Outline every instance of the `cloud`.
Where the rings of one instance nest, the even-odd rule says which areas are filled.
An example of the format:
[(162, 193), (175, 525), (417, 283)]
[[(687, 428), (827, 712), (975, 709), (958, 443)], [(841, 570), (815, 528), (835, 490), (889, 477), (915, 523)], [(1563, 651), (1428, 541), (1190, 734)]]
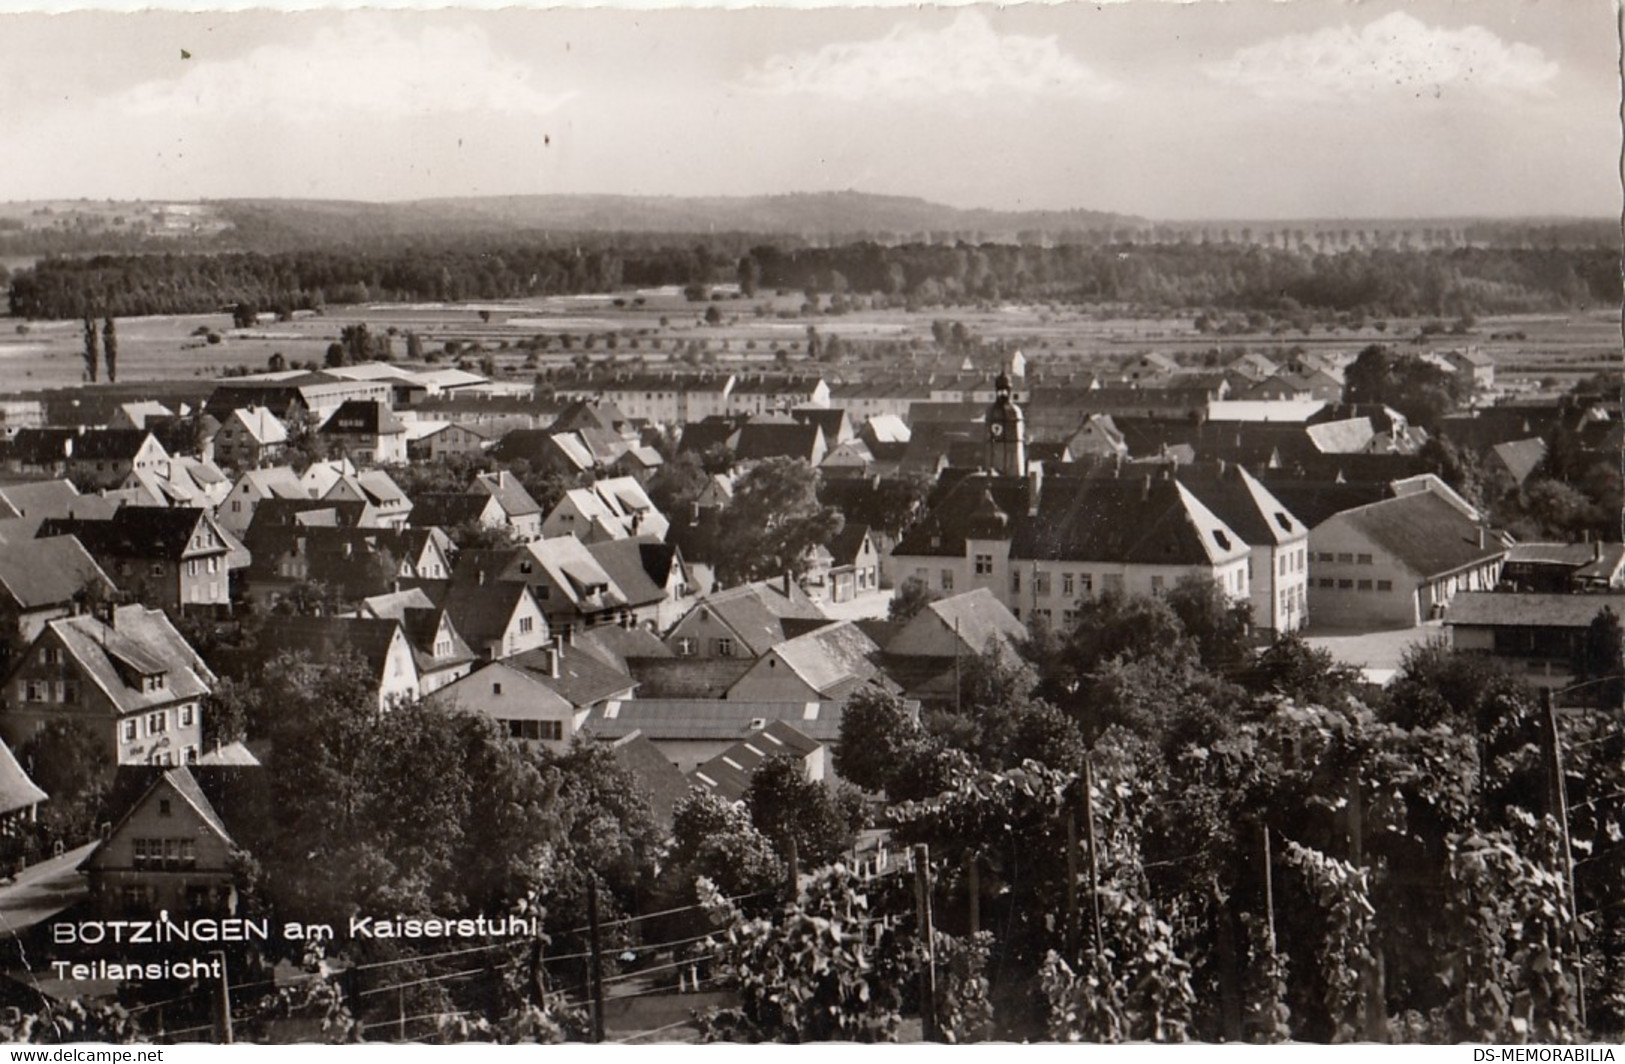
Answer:
[(1117, 83), (1062, 51), (1054, 36), (999, 35), (980, 12), (966, 11), (941, 30), (927, 30), (913, 23), (901, 23), (879, 40), (830, 44), (811, 52), (775, 56), (748, 72), (743, 80), (747, 88), (772, 95), (807, 94), (849, 101), (881, 100), (926, 101), (956, 94), (986, 95), (1002, 93), (1108, 99), (1121, 93)]
[(1244, 88), (1266, 98), (1333, 99), (1397, 92), (1412, 93), (1458, 87), (1543, 96), (1559, 68), (1534, 46), (1506, 42), (1484, 27), (1470, 26), (1455, 30), (1429, 26), (1405, 12), (1395, 12), (1357, 30), (1347, 25), (1309, 33), (1284, 36), (1238, 50), (1225, 61), (1205, 65), (1204, 72), (1215, 80)]
[(335, 28), (321, 30), (304, 45), (267, 44), (237, 58), (214, 61), (203, 58), (185, 60), (188, 69), (177, 78), (143, 83), (122, 93), (112, 101), (118, 110), (134, 116), (227, 117), (297, 121), (406, 118), (477, 111), (517, 117), (547, 114), (572, 95), (545, 93), (533, 83), (531, 66), (499, 54), (478, 27), (427, 27), (415, 36), (405, 35), (381, 21), (351, 16)]

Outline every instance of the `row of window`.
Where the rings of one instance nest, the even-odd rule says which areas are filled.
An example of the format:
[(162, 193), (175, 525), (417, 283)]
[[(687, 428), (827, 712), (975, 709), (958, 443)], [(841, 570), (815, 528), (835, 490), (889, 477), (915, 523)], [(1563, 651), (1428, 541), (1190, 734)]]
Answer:
[(133, 867), (137, 870), (189, 870), (196, 867), (196, 851), (195, 840), (186, 838), (134, 838), (133, 843)]
[[(733, 657), (735, 653), (735, 643), (732, 638), (724, 637), (711, 639), (711, 656), (725, 658)], [(697, 655), (699, 647), (699, 640), (689, 637), (684, 637), (676, 640), (675, 648), (677, 657), (692, 657)]]
[(1306, 547), (1296, 550), (1283, 552), (1278, 557), (1278, 575), (1284, 576), (1294, 572), (1302, 572), (1306, 570), (1308, 553)]
[(20, 694), (22, 701), (32, 703), (47, 703), (52, 702), (69, 704), (78, 703), (80, 690), (78, 680), (59, 680), (55, 681), (37, 680), (25, 680), (20, 683)]
[(1322, 563), (1369, 565), (1375, 564), (1373, 554), (1365, 553), (1337, 552), (1318, 552), (1316, 556), (1317, 562)]
[[(142, 737), (151, 737), (167, 733), (168, 727), (168, 710), (159, 710), (148, 713), (143, 717), (133, 716), (125, 719), (122, 723), (122, 733), (124, 741), (132, 742)], [(178, 727), (185, 728), (193, 726), (196, 721), (196, 704), (187, 702), (178, 708)]]
[(1363, 579), (1357, 580), (1346, 578), (1333, 579), (1324, 577), (1317, 580), (1317, 587), (1324, 590), (1350, 590), (1387, 592), (1393, 590), (1393, 582), (1389, 580), (1377, 580)]
[(512, 738), (542, 741), (563, 741), (563, 723), (559, 721), (531, 720), (507, 720), (508, 733)]
[(219, 572), (220, 557), (216, 555), (205, 559), (192, 558), (187, 561), (187, 575), (195, 577), (200, 575), (205, 571), (211, 575)]

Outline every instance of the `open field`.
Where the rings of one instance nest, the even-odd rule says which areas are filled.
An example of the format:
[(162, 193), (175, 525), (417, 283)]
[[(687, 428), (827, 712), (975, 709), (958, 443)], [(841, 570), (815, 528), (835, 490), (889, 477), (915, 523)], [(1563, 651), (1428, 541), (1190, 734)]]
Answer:
[[(1197, 332), (1190, 317), (1116, 318), (1101, 309), (1029, 304), (910, 311), (886, 309), (803, 316), (801, 293), (762, 293), (747, 299), (720, 287), (715, 302), (690, 302), (674, 287), (605, 295), (459, 304), (378, 304), (328, 307), (325, 312), (235, 330), (228, 313), (119, 319), (120, 380), (209, 379), (231, 371), (262, 371), (274, 353), (290, 362), (320, 362), (345, 325), (364, 322), (374, 334), (394, 331), (396, 358), (405, 359), (407, 331), (418, 334), (427, 353), (450, 364), (446, 344), (459, 345), (473, 362), (489, 354), (499, 374), (525, 380), (542, 367), (566, 364), (584, 354), (595, 363), (659, 368), (692, 346), (706, 363), (734, 372), (772, 367), (781, 349), (791, 365), (828, 372), (835, 367), (807, 364), (808, 329), (840, 338), (858, 362), (872, 343), (918, 340), (929, 349), (934, 319), (960, 322), (975, 336), (1021, 347), (1032, 365), (1057, 371), (1099, 369), (1144, 351), (1160, 351), (1197, 366), (1209, 351), (1240, 347), (1270, 355), (1298, 347), (1351, 356), (1370, 343), (1384, 342), (1415, 352), (1477, 343), (1496, 360), (1501, 380), (1515, 390), (1533, 389), (1546, 377), (1560, 385), (1618, 364), (1620, 345), (1617, 312), (1484, 318), (1465, 336), (1434, 335), (1426, 346), (1410, 344), (1423, 322), (1391, 320), (1383, 332), (1371, 327), (1218, 336)], [(0, 391), (72, 386), (82, 380), (82, 332), (78, 321), (22, 322), (0, 318)], [(550, 339), (548, 350), (533, 358), (523, 345), (540, 336)], [(718, 323), (703, 320), (711, 306), (722, 314)]]

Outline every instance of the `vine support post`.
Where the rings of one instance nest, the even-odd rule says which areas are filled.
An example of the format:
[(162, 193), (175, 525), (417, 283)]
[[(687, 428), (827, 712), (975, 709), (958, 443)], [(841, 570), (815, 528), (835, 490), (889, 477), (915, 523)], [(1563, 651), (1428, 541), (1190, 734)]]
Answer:
[(1266, 824), (1262, 831), (1262, 861), (1267, 940), (1268, 948), (1272, 953), (1276, 952), (1275, 908), (1274, 904), (1272, 847), (1269, 829)]
[(965, 865), (969, 931), (972, 936), (980, 933), (980, 901), (979, 856), (974, 850), (967, 850), (965, 858)]
[(1103, 930), (1100, 904), (1098, 842), (1093, 807), (1093, 780), (1091, 759), (1085, 754), (1083, 766), (1083, 808), (1088, 848), (1088, 864), (1094, 961), (1097, 967), (1103, 962)]
[(1077, 840), (1076, 814), (1069, 807), (1065, 820), (1065, 848), (1066, 868), (1064, 928), (1066, 959), (1071, 964), (1077, 963), (1079, 918)]
[(590, 973), (589, 977), (593, 1006), (592, 1017), (593, 1041), (601, 1044), (604, 1040), (604, 1008), (602, 974), (602, 960), (597, 883), (595, 874), (588, 882), (588, 908), (590, 955)]
[(924, 948), (925, 956), (920, 978), (920, 1002), (922, 1021), (922, 1036), (925, 1041), (934, 1042), (940, 1040), (937, 1029), (935, 959), (929, 845), (922, 843), (913, 847), (918, 928)]
[(787, 869), (788, 875), (787, 883), (788, 893), (788, 899), (793, 902), (799, 896), (799, 853), (797, 841), (793, 834), (788, 837)]
[(1578, 900), (1576, 886), (1560, 735), (1552, 690), (1544, 687), (1540, 695), (1542, 711), (1541, 744), (1547, 773), (1548, 789), (1547, 812), (1556, 819), (1560, 830), (1563, 863), (1569, 902), (1568, 911), (1576, 984), (1577, 1015), (1582, 1029), (1587, 1025), (1584, 968)]
[(233, 1044), (234, 1038), (232, 1023), (232, 1009), (228, 967), (224, 951), (213, 951), (213, 956), (218, 960), (219, 968), (218, 1033), (222, 1044)]
[[(1365, 1019), (1365, 1038), (1373, 1043), (1387, 1041), (1387, 1023), (1383, 982), (1383, 965), (1379, 947), (1373, 942), (1368, 961), (1362, 966), (1361, 982)], [(1363, 779), (1360, 769), (1356, 768), (1349, 781), (1347, 794), (1349, 863), (1357, 869), (1363, 870)]]

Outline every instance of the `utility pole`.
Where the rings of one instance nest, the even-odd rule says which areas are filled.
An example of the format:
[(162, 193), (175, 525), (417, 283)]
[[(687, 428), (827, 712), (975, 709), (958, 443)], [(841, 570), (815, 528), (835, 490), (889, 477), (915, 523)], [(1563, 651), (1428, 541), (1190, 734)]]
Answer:
[(597, 1043), (604, 1042), (604, 1010), (602, 972), (602, 962), (597, 883), (595, 876), (588, 881), (588, 909), (590, 944), (590, 984), (593, 1003), (593, 1040)]
[(932, 907), (929, 846), (922, 843), (914, 846), (915, 879), (917, 910), (917, 923), (925, 950), (925, 958), (920, 977), (922, 1036), (925, 1041), (934, 1042), (940, 1040), (937, 1029), (934, 930)]

